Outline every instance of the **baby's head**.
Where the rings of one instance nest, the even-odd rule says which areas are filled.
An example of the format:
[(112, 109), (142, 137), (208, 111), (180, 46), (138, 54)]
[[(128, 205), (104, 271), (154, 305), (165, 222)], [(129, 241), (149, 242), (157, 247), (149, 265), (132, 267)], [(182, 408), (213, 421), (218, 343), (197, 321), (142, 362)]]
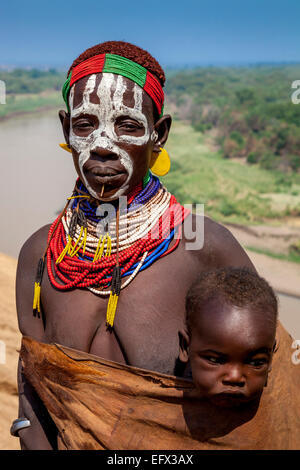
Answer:
[(189, 360), (194, 383), (201, 396), (207, 398), (218, 406), (233, 406), (251, 402), (259, 398), (267, 381), (268, 374), (271, 367), (272, 356), (275, 348), (275, 339), (278, 311), (277, 299), (272, 289), (266, 281), (255, 273), (245, 268), (226, 268), (204, 273), (191, 287), (186, 298), (186, 329), (179, 332), (180, 340), (180, 351), (179, 358), (183, 363)]

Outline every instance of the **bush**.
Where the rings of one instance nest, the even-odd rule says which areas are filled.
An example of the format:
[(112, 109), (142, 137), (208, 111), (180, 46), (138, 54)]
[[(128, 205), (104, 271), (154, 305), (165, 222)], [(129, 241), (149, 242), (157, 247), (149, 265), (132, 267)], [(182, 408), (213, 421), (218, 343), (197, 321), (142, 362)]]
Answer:
[(276, 148), (276, 153), (278, 153), (279, 154), (281, 150), (285, 148), (287, 146), (289, 130), (289, 129), (285, 127), (280, 129), (279, 129), (276, 136), (275, 146)]
[(279, 186), (283, 186), (285, 187), (284, 190), (292, 185), (292, 179), (290, 175), (284, 174), (279, 174), (275, 181), (275, 184)]
[(206, 128), (205, 124), (204, 124), (201, 122), (197, 122), (193, 124), (193, 128), (198, 132), (205, 132)]
[(193, 127), (196, 131), (204, 133), (206, 131), (211, 129), (212, 128), (212, 124), (210, 123), (204, 123), (200, 121), (201, 122), (195, 122), (197, 123), (193, 124)]
[(221, 202), (220, 209), (219, 209), (222, 215), (223, 215), (226, 217), (233, 215), (238, 213), (236, 206), (232, 203), (225, 200)]
[(288, 158), (290, 167), (295, 171), (298, 171), (300, 167), (300, 156), (298, 155), (290, 155)]
[(246, 88), (244, 88), (244, 89), (236, 91), (236, 96), (240, 104), (244, 104), (244, 103), (253, 101), (254, 99), (254, 91), (250, 89)]
[(208, 124), (212, 127), (218, 125), (218, 123), (220, 116), (220, 110), (218, 107), (211, 105), (205, 107), (202, 113), (201, 121), (206, 124)]
[(278, 161), (278, 157), (277, 157), (273, 154), (269, 153), (265, 153), (260, 160), (260, 166), (265, 169), (270, 170), (274, 169), (277, 167)]
[(232, 131), (230, 135), (230, 139), (234, 141), (238, 144), (240, 148), (244, 145), (244, 139), (240, 132), (236, 131)]
[(266, 121), (262, 115), (259, 112), (255, 111), (251, 111), (247, 116), (246, 121), (249, 127), (252, 131), (256, 133), (264, 130), (266, 126)]
[(291, 245), (290, 245), (289, 249), (289, 253), (292, 254), (300, 255), (300, 240), (298, 240), (298, 241), (294, 243)]
[(259, 154), (256, 152), (253, 152), (249, 153), (247, 157), (247, 161), (249, 164), (253, 164), (258, 163), (259, 159)]
[(236, 156), (238, 152), (239, 148), (239, 147), (236, 141), (229, 138), (226, 138), (223, 145), (223, 154), (224, 158), (232, 158)]

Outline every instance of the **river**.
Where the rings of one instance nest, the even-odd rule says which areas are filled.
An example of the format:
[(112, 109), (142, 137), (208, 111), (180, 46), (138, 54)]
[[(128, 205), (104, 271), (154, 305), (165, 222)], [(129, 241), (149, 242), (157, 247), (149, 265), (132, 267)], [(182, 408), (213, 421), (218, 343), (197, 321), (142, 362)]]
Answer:
[(2, 164), (0, 192), (1, 204), (1, 221), (0, 250), (16, 258), (24, 241), (38, 228), (54, 220), (56, 214), (65, 204), (66, 198), (71, 194), (76, 177), (73, 166), (71, 154), (61, 149), (58, 144), (64, 140), (59, 119), (56, 111), (49, 111), (45, 112), (16, 117), (0, 122), (0, 155)]

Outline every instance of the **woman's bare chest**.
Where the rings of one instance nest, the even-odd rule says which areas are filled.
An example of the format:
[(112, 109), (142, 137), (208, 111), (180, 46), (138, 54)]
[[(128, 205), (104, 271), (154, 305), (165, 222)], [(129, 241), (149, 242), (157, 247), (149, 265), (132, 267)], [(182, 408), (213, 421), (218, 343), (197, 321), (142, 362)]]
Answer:
[(185, 305), (185, 295), (197, 271), (184, 263), (184, 259), (177, 252), (177, 256), (171, 256), (156, 263), (151, 268), (140, 273), (129, 286), (122, 290), (118, 302), (114, 322), (113, 333), (106, 328), (106, 316), (108, 297), (98, 296), (86, 290), (76, 290), (62, 293), (53, 290), (49, 283), (46, 287), (44, 297), (46, 307), (46, 341), (55, 342), (120, 362), (124, 362), (135, 366), (172, 374), (178, 353), (178, 330), (184, 325)]

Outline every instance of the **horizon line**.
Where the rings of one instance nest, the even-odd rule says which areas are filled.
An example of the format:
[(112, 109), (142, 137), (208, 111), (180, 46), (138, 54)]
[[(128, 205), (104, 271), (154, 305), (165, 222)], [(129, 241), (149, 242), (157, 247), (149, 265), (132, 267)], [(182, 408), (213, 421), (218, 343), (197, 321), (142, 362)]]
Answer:
[[(223, 61), (191, 63), (175, 64), (163, 64), (164, 69), (186, 69), (208, 67), (214, 67), (218, 68), (229, 67), (244, 67), (265, 66), (300, 65), (300, 58), (299, 61), (243, 61), (235, 61), (231, 62)], [(14, 64), (0, 63), (0, 70), (12, 71), (16, 69), (29, 70), (35, 69), (47, 71), (51, 69), (55, 69), (57, 71), (67, 71), (68, 66), (65, 67), (60, 65), (40, 64), (30, 65), (32, 64)]]

